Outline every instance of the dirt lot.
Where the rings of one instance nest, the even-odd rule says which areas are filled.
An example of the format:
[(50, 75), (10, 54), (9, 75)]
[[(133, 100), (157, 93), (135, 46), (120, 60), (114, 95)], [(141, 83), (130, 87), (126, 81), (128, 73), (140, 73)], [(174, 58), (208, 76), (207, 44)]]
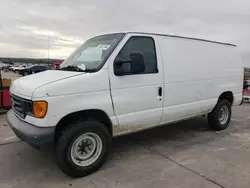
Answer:
[(198, 118), (180, 123), (164, 126), (132, 135), (114, 139), (113, 144), (113, 150), (106, 164), (96, 173), (86, 177), (78, 179), (72, 179), (63, 174), (57, 167), (52, 152), (48, 150), (40, 152), (33, 149), (25, 143), (18, 140), (6, 124), (4, 113), (0, 117), (0, 188), (25, 188), (30, 187), (37, 188), (51, 187), (55, 188), (76, 187), (94, 187), (107, 188), (111, 187), (128, 188), (159, 188), (163, 187), (176, 188), (215, 188), (219, 187), (232, 188), (249, 188), (250, 182), (250, 104), (246, 103), (241, 106), (233, 108), (233, 117), (230, 126), (227, 130), (220, 132), (214, 132), (209, 129), (205, 118)]
[(22, 76), (19, 76), (21, 75), (15, 74), (12, 72), (7, 72), (1, 71), (1, 74), (2, 78), (5, 78), (14, 80)]

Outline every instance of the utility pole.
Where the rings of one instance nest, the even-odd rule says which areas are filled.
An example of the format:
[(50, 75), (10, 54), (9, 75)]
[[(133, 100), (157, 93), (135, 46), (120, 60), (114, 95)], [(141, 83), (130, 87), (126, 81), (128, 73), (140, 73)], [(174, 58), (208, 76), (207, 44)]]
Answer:
[(48, 65), (50, 62), (50, 46), (51, 40), (50, 31), (50, 27), (49, 29), (48, 42)]

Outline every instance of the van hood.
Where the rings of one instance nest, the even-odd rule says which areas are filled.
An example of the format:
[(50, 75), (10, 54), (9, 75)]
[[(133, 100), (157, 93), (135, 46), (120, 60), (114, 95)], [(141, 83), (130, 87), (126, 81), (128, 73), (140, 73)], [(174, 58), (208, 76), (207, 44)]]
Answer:
[(22, 77), (18, 79), (13, 82), (10, 89), (11, 93), (27, 99), (31, 99), (34, 91), (36, 89), (39, 87), (67, 78), (76, 76), (82, 74), (86, 74), (82, 72), (65, 71), (53, 70), (48, 70), (43, 72), (42, 72), (23, 77)]

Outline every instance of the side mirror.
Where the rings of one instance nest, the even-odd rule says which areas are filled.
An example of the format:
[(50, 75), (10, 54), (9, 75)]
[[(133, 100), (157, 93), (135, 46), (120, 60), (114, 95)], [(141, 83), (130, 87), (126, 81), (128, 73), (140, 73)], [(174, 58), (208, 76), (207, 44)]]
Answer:
[(116, 59), (114, 62), (114, 74), (117, 76), (127, 75), (134, 74), (139, 74), (144, 72), (145, 70), (145, 61), (143, 53), (139, 52), (131, 52), (130, 55), (130, 59), (126, 60), (124, 60)]

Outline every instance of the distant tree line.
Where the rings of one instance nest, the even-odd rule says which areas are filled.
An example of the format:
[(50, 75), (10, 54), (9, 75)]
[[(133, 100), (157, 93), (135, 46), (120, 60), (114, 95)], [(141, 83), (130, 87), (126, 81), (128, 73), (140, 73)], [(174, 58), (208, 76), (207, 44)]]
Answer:
[(13, 62), (18, 63), (25, 63), (40, 64), (50, 64), (54, 62), (58, 61), (62, 62), (64, 60), (60, 59), (40, 59), (24, 58), (12, 58), (4, 57), (0, 57), (0, 62), (5, 63)]

